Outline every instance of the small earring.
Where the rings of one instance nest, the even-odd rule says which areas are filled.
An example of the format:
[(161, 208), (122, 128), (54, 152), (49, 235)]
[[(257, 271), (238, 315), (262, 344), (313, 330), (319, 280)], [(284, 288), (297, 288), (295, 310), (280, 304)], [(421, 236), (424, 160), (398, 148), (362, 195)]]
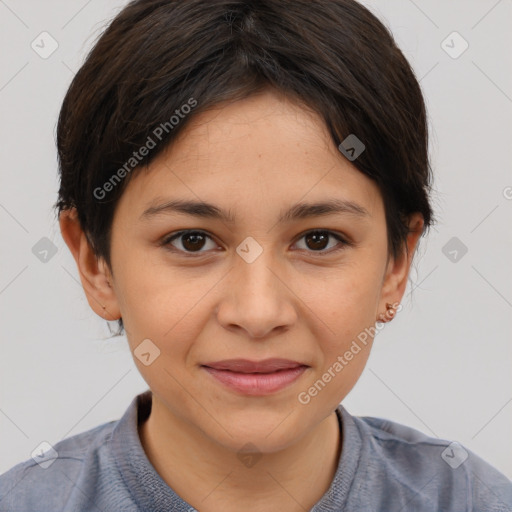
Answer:
[[(392, 303), (386, 303), (386, 312), (379, 315), (378, 320), (379, 321), (383, 323), (384, 323), (393, 319), (395, 314), (396, 313), (395, 308)], [(389, 317), (389, 320), (387, 318), (385, 317)]]

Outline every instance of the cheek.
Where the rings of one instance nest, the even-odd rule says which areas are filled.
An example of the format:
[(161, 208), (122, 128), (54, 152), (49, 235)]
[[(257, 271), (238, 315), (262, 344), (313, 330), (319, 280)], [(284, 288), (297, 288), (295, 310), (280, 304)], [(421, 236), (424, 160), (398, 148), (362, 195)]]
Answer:
[[(153, 254), (160, 251), (138, 249), (128, 252), (126, 257), (118, 258), (116, 270), (120, 291), (118, 296), (125, 321), (143, 325), (149, 322), (155, 327), (154, 317), (159, 319), (161, 324), (166, 323), (166, 317), (177, 316), (176, 306), (186, 306), (187, 298), (191, 290), (183, 280), (182, 274), (164, 262), (156, 260)], [(167, 316), (162, 316), (163, 311), (167, 312)]]
[(376, 310), (379, 294), (379, 274), (362, 260), (361, 264), (344, 267), (338, 272), (332, 271), (330, 279), (326, 280), (316, 287), (317, 292), (313, 293), (305, 288), (303, 290), (303, 296), (307, 298), (304, 302), (308, 305), (315, 315), (320, 330), (316, 333), (323, 342), (324, 351), (330, 355), (341, 350), (368, 327), (373, 326), (376, 320)]
[(314, 321), (315, 336), (318, 350), (317, 369), (303, 388), (302, 402), (310, 400), (315, 410), (329, 410), (341, 402), (354, 386), (361, 374), (368, 359), (375, 331), (375, 310), (379, 294), (379, 276), (378, 269), (371, 259), (359, 258), (358, 262), (332, 273), (331, 278), (322, 283), (321, 293), (309, 295), (308, 303), (318, 319)]
[(315, 414), (334, 409), (346, 396), (357, 382), (368, 360), (374, 335), (376, 293), (374, 279), (355, 273), (331, 281), (324, 287), (320, 296), (310, 303), (318, 319), (314, 322), (316, 332), (314, 332), (317, 348), (317, 358), (315, 371), (301, 389), (302, 394), (298, 396), (299, 404), (311, 404)]
[[(166, 365), (176, 366), (183, 363), (191, 344), (191, 340), (197, 339), (209, 317), (205, 307), (208, 290), (214, 287), (220, 277), (205, 272), (198, 278), (197, 269), (194, 275), (184, 269), (178, 269), (162, 262), (154, 263), (133, 258), (130, 262), (126, 261), (121, 267), (118, 277), (120, 284), (119, 302), (128, 339), (132, 352), (145, 339), (151, 339), (161, 350), (161, 360), (165, 360)], [(140, 368), (142, 372), (148, 369)]]

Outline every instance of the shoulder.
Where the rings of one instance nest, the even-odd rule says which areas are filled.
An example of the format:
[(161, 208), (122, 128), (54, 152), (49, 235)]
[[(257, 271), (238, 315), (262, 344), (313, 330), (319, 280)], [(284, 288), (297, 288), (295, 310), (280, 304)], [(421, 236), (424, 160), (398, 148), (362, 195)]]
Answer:
[(491, 512), (512, 512), (512, 481), (473, 452), (461, 444), (448, 440), (431, 437), (413, 428), (391, 421), (379, 418), (350, 416), (354, 426), (358, 429), (362, 442), (359, 473), (370, 479), (375, 478), (372, 493), (381, 493), (381, 503), (386, 503), (391, 493), (395, 495), (392, 499), (399, 497), (398, 502), (419, 510), (437, 510), (449, 511), (462, 510), (485, 510)]
[(79, 434), (64, 439), (52, 446), (47, 443), (39, 445), (30, 458), (14, 466), (0, 476), (0, 510), (10, 511), (27, 510), (62, 510), (62, 505), (66, 502), (82, 473), (86, 472), (89, 478), (94, 478), (95, 472), (99, 471), (100, 464), (101, 450), (107, 445), (113, 429), (119, 421), (111, 421)]

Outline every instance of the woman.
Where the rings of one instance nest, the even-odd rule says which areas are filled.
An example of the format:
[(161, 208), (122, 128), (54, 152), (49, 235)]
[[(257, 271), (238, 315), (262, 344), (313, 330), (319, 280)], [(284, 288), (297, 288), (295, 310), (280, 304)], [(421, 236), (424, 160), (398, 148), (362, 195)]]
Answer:
[(0, 480), (0, 505), (8, 510), (192, 510), (209, 511), (509, 510), (512, 503), (512, 482), (466, 448), (382, 419), (353, 417), (341, 404), (364, 370), (376, 331), (397, 315), (418, 241), (433, 222), (426, 111), (419, 84), (388, 30), (366, 8), (352, 0), (137, 0), (127, 5), (107, 28), (76, 75), (63, 102), (57, 133), (61, 181), (57, 206), (62, 234), (76, 261), (89, 304), (96, 313), (125, 331), (136, 365), (151, 389), (135, 397), (123, 417), (62, 441), (48, 451), (11, 469)]

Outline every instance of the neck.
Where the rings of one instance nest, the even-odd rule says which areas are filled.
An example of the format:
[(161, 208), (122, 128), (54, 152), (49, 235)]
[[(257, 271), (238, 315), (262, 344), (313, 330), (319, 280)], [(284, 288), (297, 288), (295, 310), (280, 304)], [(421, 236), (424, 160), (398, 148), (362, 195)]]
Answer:
[(139, 428), (141, 443), (148, 458), (160, 476), (181, 498), (202, 512), (222, 510), (226, 512), (244, 510), (252, 512), (273, 510), (298, 511), (310, 510), (327, 491), (335, 475), (341, 450), (341, 441), (337, 414), (333, 412), (296, 443), (278, 452), (243, 456), (221, 445), (167, 411), (156, 401), (154, 394), (151, 415)]

